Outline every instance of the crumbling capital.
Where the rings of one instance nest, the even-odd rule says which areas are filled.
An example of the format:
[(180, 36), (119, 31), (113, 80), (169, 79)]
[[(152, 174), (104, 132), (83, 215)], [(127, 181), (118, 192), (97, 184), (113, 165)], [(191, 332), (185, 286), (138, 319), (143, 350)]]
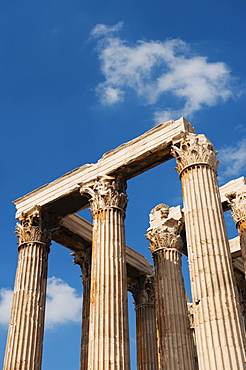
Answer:
[(160, 204), (151, 211), (150, 216), (150, 227), (147, 232), (146, 236), (150, 243), (150, 249), (152, 253), (153, 253), (160, 249), (167, 248), (174, 248), (179, 251), (182, 249), (183, 245), (180, 233), (184, 225), (182, 213), (180, 207), (170, 208), (164, 204)]

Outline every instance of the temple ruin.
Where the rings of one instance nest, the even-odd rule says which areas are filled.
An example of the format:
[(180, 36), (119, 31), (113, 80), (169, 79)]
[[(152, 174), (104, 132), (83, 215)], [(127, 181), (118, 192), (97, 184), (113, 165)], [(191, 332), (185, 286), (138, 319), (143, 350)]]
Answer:
[[(246, 288), (246, 183), (244, 177), (231, 181), (219, 189), (217, 181), (217, 154), (211, 142), (202, 134), (197, 134), (187, 120), (183, 118), (158, 125), (142, 135), (108, 152), (96, 164), (87, 164), (24, 196), (15, 201), (16, 209), (18, 245), (18, 262), (4, 364), (4, 370), (41, 370), (45, 311), (48, 257), (52, 240), (70, 249), (74, 256), (74, 263), (80, 266), (84, 285), (83, 302), (80, 370), (130, 370), (130, 358), (128, 324), (127, 291), (131, 292), (135, 301), (137, 370), (241, 370), (246, 369), (245, 342)], [(153, 259), (154, 267), (140, 254), (125, 244), (124, 220), (127, 206), (126, 184), (128, 180), (168, 160), (176, 157), (176, 169), (182, 185), (183, 209), (160, 202), (150, 213), (150, 225), (146, 233)], [(192, 303), (187, 302), (181, 267), (181, 254), (188, 255), (192, 296)], [(230, 209), (239, 233), (238, 238), (228, 241), (223, 212)], [(87, 207), (91, 208), (93, 224), (80, 217), (77, 212)]]

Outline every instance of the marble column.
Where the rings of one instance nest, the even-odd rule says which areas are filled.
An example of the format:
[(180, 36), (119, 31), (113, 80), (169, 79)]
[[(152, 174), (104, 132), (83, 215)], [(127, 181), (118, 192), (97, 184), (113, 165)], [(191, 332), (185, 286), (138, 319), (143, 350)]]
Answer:
[(236, 279), (237, 286), (239, 298), (239, 302), (241, 310), (241, 312), (243, 319), (244, 330), (246, 330), (246, 281), (245, 279), (241, 280)]
[(186, 134), (181, 140), (173, 145), (172, 152), (177, 161), (177, 167), (182, 183), (186, 231), (192, 294), (193, 298), (194, 319), (199, 366), (199, 370), (245, 369), (245, 355), (243, 331), (236, 289), (235, 289), (229, 244), (224, 221), (218, 186), (216, 173), (218, 161), (212, 144), (204, 135)]
[(238, 230), (240, 238), (240, 244), (241, 250), (244, 269), (245, 279), (246, 277), (246, 191), (240, 191), (242, 192), (237, 192), (229, 194), (225, 194), (229, 200), (231, 207), (232, 213), (232, 217), (236, 224), (236, 226)]
[(115, 369), (128, 370), (130, 366), (129, 351), (128, 317), (127, 294), (127, 280), (124, 224), (125, 212), (127, 201), (126, 192), (126, 182), (120, 177), (113, 177), (105, 176), (98, 179), (90, 189), (81, 188), (81, 192), (88, 192), (91, 196), (90, 202), (93, 219), (93, 229), (92, 252), (90, 305), (89, 328), (88, 369), (95, 370), (100, 370)]
[(154, 278), (150, 276), (132, 280), (131, 278), (128, 283), (128, 289), (133, 295), (135, 305), (136, 317), (136, 338), (137, 360), (137, 370), (158, 370), (158, 364), (157, 340), (156, 329), (156, 313), (155, 308), (154, 285)]
[(51, 227), (47, 216), (43, 215), (37, 208), (33, 213), (23, 217), (21, 224), (17, 223), (16, 232), (19, 239), (18, 248), (19, 253), (11, 312), (4, 364), (3, 370), (41, 370), (45, 311), (46, 295), (48, 254), (50, 250), (51, 234)]
[(83, 283), (83, 296), (82, 319), (82, 331), (81, 341), (80, 364), (80, 370), (88, 370), (88, 355), (89, 333), (89, 326), (90, 304), (90, 297), (91, 275), (91, 248), (84, 249), (86, 250), (76, 253), (75, 252), (75, 257), (73, 261), (74, 263), (79, 265), (81, 269), (82, 275), (81, 275)]
[(179, 207), (178, 218), (177, 211), (175, 216), (171, 216), (170, 208), (164, 204), (160, 204), (151, 211), (150, 218), (150, 227), (146, 236), (150, 243), (150, 249), (153, 256), (155, 268), (155, 287), (156, 301), (157, 323), (157, 334), (159, 341), (159, 346), (160, 360), (159, 369), (178, 370), (190, 370), (195, 369), (194, 345), (189, 323), (186, 295), (182, 273), (181, 255), (182, 243), (180, 232), (183, 226), (181, 211)]

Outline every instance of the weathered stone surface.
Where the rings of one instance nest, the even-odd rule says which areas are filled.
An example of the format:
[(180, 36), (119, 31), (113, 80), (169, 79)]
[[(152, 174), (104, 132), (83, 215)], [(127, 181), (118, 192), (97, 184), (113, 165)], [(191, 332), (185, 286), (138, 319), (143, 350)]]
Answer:
[(232, 217), (234, 220), (239, 233), (240, 239), (240, 246), (242, 259), (244, 268), (244, 273), (246, 278), (246, 184), (243, 189), (239, 191), (235, 191), (226, 195), (226, 196), (229, 200), (232, 212)]
[(83, 296), (82, 319), (82, 332), (81, 341), (80, 362), (80, 370), (88, 370), (88, 358), (89, 332), (89, 328), (90, 306), (90, 299), (91, 277), (91, 249), (88, 248), (83, 251), (74, 254), (75, 258), (73, 259), (74, 264), (78, 264), (81, 268), (83, 284)]
[(236, 179), (230, 181), (219, 188), (220, 195), (222, 206), (224, 211), (230, 209), (230, 203), (228, 198), (227, 195), (235, 192), (239, 192), (245, 189), (246, 181), (245, 176), (244, 178), (243, 176)]
[[(61, 223), (61, 227), (57, 230), (53, 236), (53, 239), (71, 250), (76, 253), (83, 251), (87, 247), (91, 248), (92, 238), (92, 233), (93, 225), (78, 215), (74, 214), (75, 215), (69, 215), (62, 219)], [(126, 260), (127, 266), (128, 276), (133, 278), (142, 275), (153, 275), (153, 267), (145, 257), (133, 249), (126, 245)]]
[(19, 250), (18, 265), (16, 275), (13, 300), (5, 355), (4, 370), (40, 370), (42, 361), (42, 353), (44, 326), (45, 305), (46, 299), (47, 268), (49, 248), (51, 240), (52, 226), (44, 215), (42, 215), (38, 209), (32, 213), (23, 218), (21, 224), (17, 224), (16, 230), (19, 240)]
[(172, 209), (162, 203), (153, 209), (150, 214), (150, 227), (146, 236), (150, 243), (150, 249), (153, 255), (155, 270), (155, 290), (156, 298), (157, 328), (159, 347), (159, 369), (179, 370), (191, 370), (196, 368), (195, 356), (193, 339), (189, 324), (186, 296), (182, 274), (181, 257), (182, 241), (180, 236), (180, 232), (183, 227), (183, 217), (180, 208)]
[[(16, 217), (23, 223), (17, 227), (19, 239), (19, 259), (4, 370), (38, 370), (41, 366), (41, 361), (48, 252), (51, 238), (76, 253), (77, 262), (81, 265), (84, 284), (83, 332), (81, 369), (129, 369), (129, 359), (126, 294), (127, 290), (126, 265), (128, 277), (139, 282), (147, 281), (145, 276), (154, 274), (152, 267), (144, 257), (125, 245), (124, 234), (124, 221), (126, 204), (125, 181), (175, 156), (177, 160), (177, 167), (182, 181), (193, 296), (193, 308), (200, 369), (243, 369), (245, 364), (242, 329), (240, 325), (239, 306), (233, 284), (232, 268), (228, 243), (223, 221), (221, 204), (216, 179), (217, 163), (216, 154), (211, 143), (202, 135), (195, 135), (192, 126), (184, 118), (176, 121), (169, 121), (154, 128), (137, 138), (105, 154), (97, 163), (85, 165), (15, 201), (17, 210)], [(181, 328), (187, 306), (183, 307), (183, 285), (180, 267), (180, 255), (182, 244), (179, 219), (174, 210), (160, 207), (149, 231), (152, 252), (156, 261), (157, 276), (164, 271), (163, 280), (156, 281), (160, 293), (165, 282), (164, 295), (173, 289), (170, 277), (174, 280), (178, 299), (175, 303), (167, 295), (164, 301), (170, 312), (170, 324), (175, 332)], [(150, 301), (150, 291), (145, 289), (139, 294), (140, 304), (136, 307), (137, 321), (143, 330), (154, 336), (154, 306)], [(243, 305), (245, 285), (242, 276), (242, 244), (246, 243), (244, 220), (236, 221), (240, 232), (241, 248), (236, 247), (236, 242), (232, 242), (234, 271), (237, 278), (242, 312), (246, 311)], [(188, 365), (191, 354), (180, 354), (186, 346), (185, 335), (180, 334), (180, 343), (174, 341), (169, 368), (178, 369), (176, 362), (178, 357), (183, 368), (192, 369), (194, 364)], [(239, 178), (220, 188), (223, 210), (233, 208), (234, 198), (226, 198), (226, 194), (245, 189), (245, 178)], [(93, 213), (93, 226), (73, 213), (90, 205)], [(155, 359), (146, 362), (140, 355), (139, 368), (147, 370), (157, 369)], [(138, 346), (147, 346), (147, 337), (139, 330)], [(84, 254), (92, 252), (92, 268)], [(162, 324), (161, 307), (159, 314), (159, 327), (166, 328), (166, 323)], [(163, 369), (166, 359), (163, 351), (163, 358), (158, 366)], [(171, 318), (176, 311), (180, 321)], [(59, 230), (54, 223), (58, 218), (60, 222)], [(182, 351), (177, 351), (181, 342)], [(83, 334), (89, 330), (89, 337)]]
[(126, 204), (125, 183), (123, 179), (119, 177), (113, 178), (104, 177), (91, 187), (90, 192), (91, 196), (90, 200), (93, 218), (92, 262), (91, 269), (91, 278), (90, 301), (89, 324), (88, 368), (92, 370), (97, 369), (119, 369), (126, 370), (130, 369), (129, 346), (128, 323), (127, 288), (126, 259), (125, 245), (124, 224), (125, 210)]
[[(177, 168), (180, 174), (182, 183), (187, 242), (193, 301), (195, 330), (199, 365), (199, 370), (216, 369), (245, 369), (244, 335), (241, 320), (237, 294), (235, 288), (229, 246), (222, 210), (216, 175), (217, 164), (212, 144), (202, 135), (187, 134), (186, 138), (173, 146), (173, 155), (177, 158), (178, 164)], [(193, 152), (190, 162), (186, 160), (191, 147)]]
[(68, 173), (56, 180), (18, 199), (14, 202), (17, 210), (16, 217), (20, 218), (22, 213), (27, 213), (37, 205), (44, 207), (49, 212), (58, 216), (64, 216), (76, 212), (88, 205), (88, 198), (81, 196), (79, 191), (82, 184), (91, 185), (97, 180), (98, 176), (107, 175), (121, 175), (127, 180), (137, 175), (170, 159), (170, 146), (174, 137), (180, 137), (187, 131), (194, 132), (194, 129), (186, 119), (182, 118), (176, 121), (171, 120), (155, 127), (138, 137), (103, 155), (103, 156), (96, 164), (87, 164)]
[(158, 364), (157, 342), (156, 323), (156, 313), (155, 308), (154, 285), (154, 276), (148, 276), (134, 279), (128, 279), (128, 289), (132, 294), (134, 299), (136, 315), (136, 336), (137, 358), (137, 370), (158, 370)]

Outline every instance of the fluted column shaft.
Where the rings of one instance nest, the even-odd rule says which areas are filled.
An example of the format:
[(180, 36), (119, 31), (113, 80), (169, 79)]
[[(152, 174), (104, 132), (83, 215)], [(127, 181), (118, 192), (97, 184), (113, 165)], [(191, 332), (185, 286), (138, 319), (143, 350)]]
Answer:
[(157, 348), (156, 327), (156, 318), (155, 305), (150, 303), (143, 303), (135, 307), (136, 313), (136, 332), (137, 354), (137, 370), (157, 370), (158, 368)]
[[(182, 246), (182, 242), (179, 233), (182, 226), (181, 220), (174, 219), (168, 216), (164, 211), (169, 211), (167, 206), (163, 205), (159, 205), (151, 212), (152, 220), (152, 224), (148, 231), (147, 237), (150, 242), (150, 248), (153, 255), (155, 268), (155, 289), (156, 301), (157, 323), (157, 334), (159, 341), (160, 362), (159, 369), (178, 370), (190, 370), (195, 369), (194, 344), (190, 328), (184, 283), (182, 273), (181, 255), (180, 250)], [(157, 227), (153, 227), (153, 219), (159, 211), (162, 213), (161, 218), (161, 222)]]
[(25, 218), (21, 224), (17, 224), (17, 231), (19, 238), (19, 252), (14, 291), (5, 356), (4, 366), (3, 370), (40, 370), (42, 361), (42, 353), (44, 326), (47, 277), (47, 266), (49, 249), (51, 237), (50, 231), (45, 228), (41, 215), (37, 212)]
[(82, 331), (81, 340), (80, 363), (80, 370), (88, 370), (88, 356), (89, 334), (89, 329), (90, 307), (90, 298), (91, 276), (91, 249), (86, 249), (82, 252), (74, 253), (75, 257), (73, 261), (75, 265), (78, 264), (81, 269), (82, 275), (81, 275), (83, 283), (83, 295), (82, 316)]
[(190, 370), (195, 368), (194, 352), (191, 333), (189, 326), (187, 305), (181, 267), (181, 255), (176, 249), (166, 249), (164, 250), (159, 250), (153, 255), (156, 269), (156, 286), (157, 308), (158, 336), (160, 339), (161, 369), (175, 370), (180, 369), (185, 370)]
[(91, 280), (92, 279), (88, 278), (83, 281), (84, 290), (83, 288), (83, 297), (82, 318), (82, 332), (81, 345), (80, 366), (80, 370), (87, 370), (88, 368), (88, 355), (89, 333), (89, 329), (90, 307), (90, 292)]
[(178, 144), (180, 145), (173, 146), (173, 153), (177, 160), (177, 167), (182, 183), (184, 206), (191, 284), (194, 308), (194, 318), (199, 367), (200, 370), (245, 369), (245, 356), (242, 324), (234, 286), (232, 266), (228, 240), (223, 215), (216, 175), (217, 162), (215, 153), (212, 145), (204, 135), (190, 134)]
[(246, 190), (241, 191), (235, 192), (225, 195), (229, 199), (230, 207), (231, 205), (232, 217), (238, 230), (240, 241), (241, 255), (243, 263), (244, 271), (244, 278), (236, 276), (236, 280), (239, 296), (239, 301), (241, 309), (241, 313), (244, 318), (244, 330), (246, 326), (246, 286), (245, 288), (246, 282), (245, 280), (246, 276)]
[(124, 224), (126, 202), (125, 183), (122, 179), (118, 178), (107, 177), (97, 181), (93, 187), (92, 192), (91, 206), (93, 217), (93, 231), (92, 254), (91, 279), (90, 306), (89, 335), (88, 362), (88, 369), (97, 370), (117, 369), (128, 370), (130, 365), (129, 354), (129, 346), (128, 323), (127, 288)]
[(150, 276), (142, 279), (136, 279), (135, 281), (131, 281), (128, 285), (128, 290), (132, 292), (134, 299), (136, 315), (136, 338), (137, 360), (137, 370), (157, 370), (158, 368), (157, 336), (156, 329), (156, 316), (154, 292), (154, 278)]
[(239, 296), (239, 302), (241, 310), (242, 317), (244, 318), (243, 322), (244, 330), (245, 332), (246, 328), (246, 282), (245, 278), (243, 281), (238, 281), (236, 278), (238, 292)]

